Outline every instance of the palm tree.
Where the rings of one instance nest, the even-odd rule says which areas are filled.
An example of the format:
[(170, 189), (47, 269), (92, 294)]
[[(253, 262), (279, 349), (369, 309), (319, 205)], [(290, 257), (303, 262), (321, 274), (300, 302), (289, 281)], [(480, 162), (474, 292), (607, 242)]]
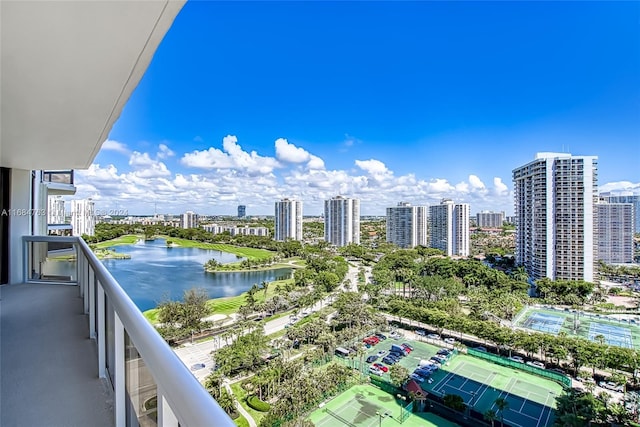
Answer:
[(483, 414), (486, 421), (490, 422), (492, 427), (494, 427), (494, 423), (497, 418), (497, 414), (496, 411), (489, 409)]
[(260, 285), (262, 290), (264, 291), (264, 297), (266, 298), (268, 288), (270, 283), (266, 281), (262, 281)]
[(504, 410), (508, 409), (509, 404), (504, 398), (500, 397), (494, 401), (494, 403), (500, 413), (500, 416), (501, 426), (504, 427)]

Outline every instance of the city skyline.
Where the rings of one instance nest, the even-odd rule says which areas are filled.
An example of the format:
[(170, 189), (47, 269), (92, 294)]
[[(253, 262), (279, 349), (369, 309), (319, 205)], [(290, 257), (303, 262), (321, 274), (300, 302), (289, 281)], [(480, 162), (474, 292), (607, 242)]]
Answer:
[(274, 201), (289, 197), (304, 201), (306, 215), (321, 214), (323, 201), (339, 194), (361, 200), (362, 215), (384, 216), (385, 210), (403, 200), (415, 205), (434, 205), (446, 198), (470, 204), (472, 214), (486, 209), (514, 215), (512, 170), (543, 151), (599, 156), (599, 191), (626, 190), (640, 194), (640, 172), (636, 167), (640, 154), (640, 43), (635, 20), (640, 6), (636, 3), (467, 3), (437, 2), (367, 3), (261, 3), (189, 2), (180, 13), (91, 168), (77, 173), (78, 198), (92, 197), (98, 209), (126, 209), (130, 214), (179, 213), (191, 209), (202, 214), (234, 215), (238, 205), (246, 205), (251, 215), (271, 215)]

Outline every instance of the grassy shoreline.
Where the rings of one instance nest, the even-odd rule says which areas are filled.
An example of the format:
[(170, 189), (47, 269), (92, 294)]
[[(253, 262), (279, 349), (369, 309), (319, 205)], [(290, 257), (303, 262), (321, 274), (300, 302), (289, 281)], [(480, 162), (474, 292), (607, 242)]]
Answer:
[[(241, 294), (236, 296), (209, 299), (207, 302), (211, 314), (223, 314), (228, 316), (237, 312), (240, 306), (244, 305), (246, 302), (247, 290)], [(283, 285), (294, 280), (292, 279), (287, 279), (283, 280), (270, 281), (267, 289), (266, 296), (264, 290), (259, 290), (255, 295), (256, 302), (260, 303), (276, 295), (276, 288), (278, 284)], [(150, 323), (157, 323), (157, 318), (160, 311), (156, 308), (142, 312)]]
[(250, 259), (263, 259), (272, 257), (275, 253), (272, 251), (261, 249), (242, 247), (227, 244), (213, 243), (209, 243), (171, 237), (162, 235), (158, 237), (172, 243), (172, 247), (191, 247), (208, 250), (214, 250), (233, 254)]

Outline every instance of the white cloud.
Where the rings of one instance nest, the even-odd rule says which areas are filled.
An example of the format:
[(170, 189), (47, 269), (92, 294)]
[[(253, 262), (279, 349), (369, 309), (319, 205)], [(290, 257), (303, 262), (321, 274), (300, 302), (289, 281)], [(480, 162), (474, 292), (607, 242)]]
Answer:
[(608, 192), (612, 192), (617, 195), (640, 195), (640, 183), (633, 183), (629, 181), (620, 181), (616, 182), (612, 182), (601, 185), (598, 189), (600, 193)]
[(116, 141), (112, 140), (107, 140), (102, 144), (101, 149), (105, 150), (114, 151), (122, 153), (127, 154), (130, 152), (127, 148), (126, 144)]
[(135, 167), (142, 167), (154, 165), (155, 161), (151, 159), (148, 153), (141, 153), (135, 150), (131, 155), (129, 161), (129, 165)]
[(190, 153), (186, 153), (181, 160), (182, 164), (189, 167), (204, 169), (233, 169), (246, 172), (250, 174), (265, 174), (270, 173), (276, 168), (280, 167), (279, 163), (275, 158), (259, 156), (255, 151), (248, 153), (242, 150), (241, 146), (237, 144), (237, 137), (230, 135), (223, 138), (223, 151), (216, 148), (211, 147), (207, 150), (201, 151), (196, 150)]
[(288, 143), (286, 139), (282, 138), (278, 138), (275, 142), (276, 158), (281, 161), (289, 163), (300, 163), (307, 162), (310, 158), (310, 153), (302, 148), (297, 147), (293, 144)]
[(160, 144), (159, 146), (159, 150), (157, 154), (157, 158), (162, 159), (163, 159), (174, 156), (175, 152), (170, 149), (166, 144)]
[[(247, 204), (255, 214), (273, 215), (273, 202), (283, 197), (296, 197), (304, 202), (305, 214), (321, 214), (324, 200), (339, 195), (360, 198), (362, 215), (384, 215), (387, 207), (396, 206), (399, 201), (406, 201), (414, 205), (438, 205), (443, 198), (449, 198), (458, 203), (470, 203), (472, 213), (484, 209), (509, 212), (513, 209), (512, 193), (500, 177), (492, 177), (488, 187), (479, 175), (470, 174), (466, 180), (454, 183), (443, 177), (419, 177), (412, 173), (397, 176), (384, 162), (378, 159), (355, 160), (355, 167), (348, 170), (327, 170), (324, 160), (282, 138), (275, 141), (275, 157), (263, 156), (254, 151), (248, 152), (242, 149), (236, 137), (229, 135), (224, 138), (220, 148), (211, 147), (186, 153), (174, 153), (167, 144), (158, 144), (155, 157), (146, 152), (129, 151), (129, 161), (119, 170), (113, 165), (94, 164), (87, 170), (77, 172), (78, 198), (90, 196), (101, 203), (128, 207), (131, 213), (141, 214), (153, 212), (155, 208), (162, 213), (179, 213), (189, 209), (205, 214), (223, 213), (228, 214), (235, 212), (237, 204)], [(161, 160), (172, 155), (180, 156), (185, 169), (171, 170)], [(605, 185), (599, 189), (640, 189), (640, 184), (622, 182)]]

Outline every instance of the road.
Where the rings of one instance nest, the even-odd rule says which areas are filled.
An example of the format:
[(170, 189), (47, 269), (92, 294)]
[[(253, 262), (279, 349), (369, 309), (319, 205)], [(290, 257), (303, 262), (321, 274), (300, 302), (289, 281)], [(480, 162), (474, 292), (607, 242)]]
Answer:
[[(213, 364), (211, 353), (229, 344), (219, 336), (213, 337), (213, 339), (192, 344), (188, 343), (173, 350), (176, 354), (188, 368), (190, 368), (195, 377), (201, 382), (212, 372)], [(283, 330), (290, 321), (290, 316), (285, 316), (266, 322), (264, 326), (265, 335), (269, 335)], [(358, 268), (350, 265), (345, 282), (344, 290), (353, 290), (357, 289), (357, 280)], [(302, 311), (316, 312), (323, 308), (328, 304), (333, 302), (333, 297), (329, 296), (315, 304), (310, 308), (306, 308)], [(233, 324), (235, 320), (230, 320), (224, 325)], [(200, 368), (203, 364), (204, 368)]]

